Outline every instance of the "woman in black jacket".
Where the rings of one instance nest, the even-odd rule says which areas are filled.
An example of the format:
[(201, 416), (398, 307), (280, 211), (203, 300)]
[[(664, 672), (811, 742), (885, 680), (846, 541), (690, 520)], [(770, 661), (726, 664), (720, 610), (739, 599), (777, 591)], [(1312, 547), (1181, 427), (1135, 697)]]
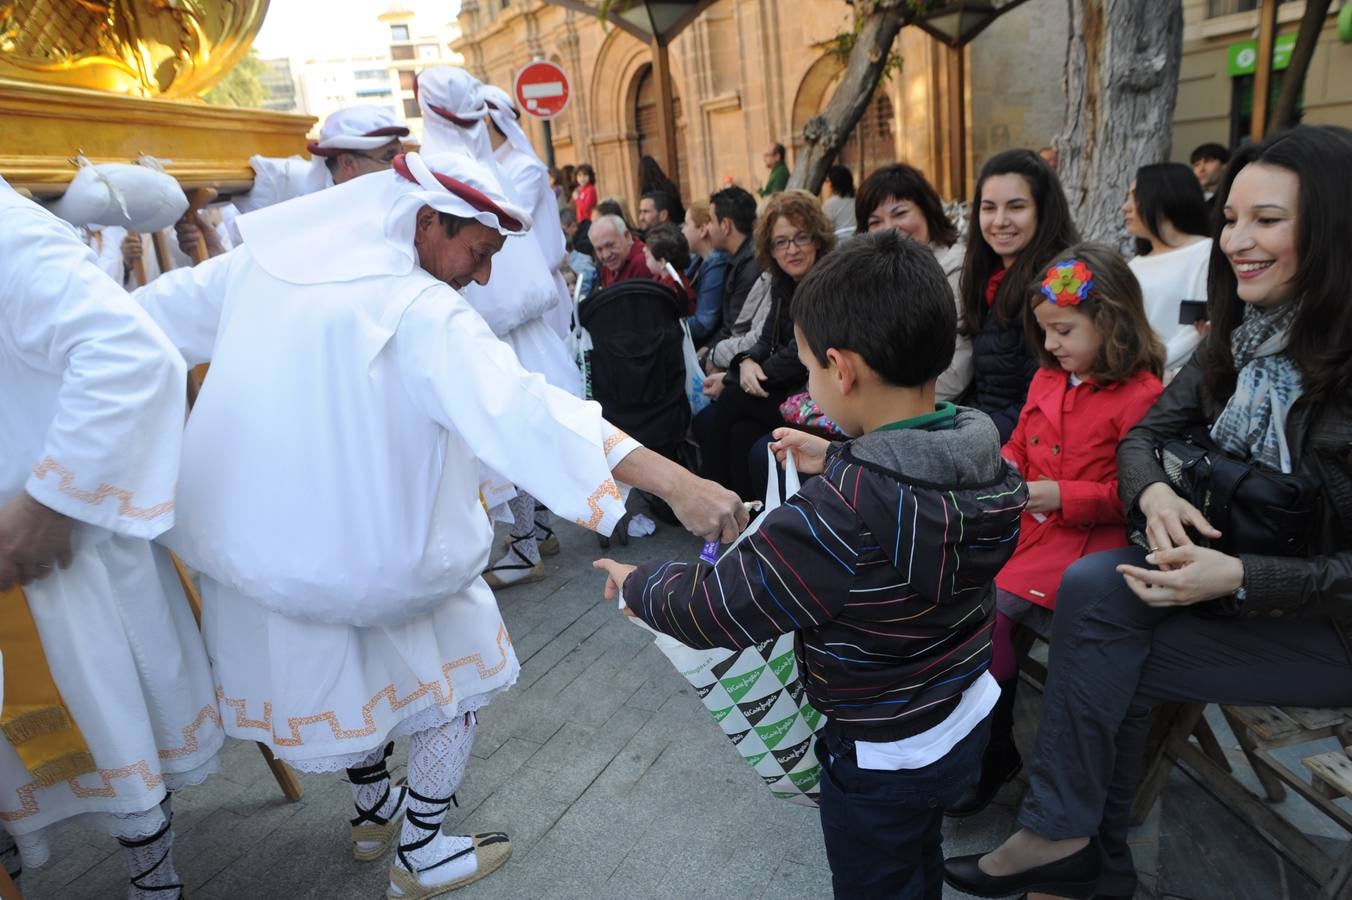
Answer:
[(964, 404), (988, 413), (996, 425), (1002, 442), (1008, 441), (1026, 400), (1027, 389), (1038, 364), (1029, 348), (1023, 322), (1023, 312), (1030, 284), (1042, 274), (1052, 259), (1080, 240), (1058, 177), (1037, 154), (1024, 148), (997, 153), (981, 168), (972, 205), (972, 223), (960, 281), (962, 333), (971, 337), (973, 380)]
[[(1125, 508), (1143, 514), (1146, 549), (1136, 548), (1087, 556), (1067, 570), (1058, 597), (1052, 659), (1028, 793), (1019, 817), (1023, 828), (990, 854), (949, 859), (946, 878), (954, 886), (985, 898), (1037, 891), (1106, 898), (1132, 896), (1136, 877), (1125, 839), (1130, 805), (1139, 779), (1148, 713), (1154, 703), (1170, 700), (1248, 705), (1346, 706), (1352, 704), (1352, 292), (1352, 258), (1346, 246), (1352, 231), (1352, 130), (1304, 125), (1238, 152), (1219, 192), (1224, 215), (1213, 251), (1209, 283), (1211, 333), (1152, 409), (1119, 445), (1119, 490)], [(1308, 550), (1303, 557), (1227, 553), (1194, 543), (1196, 536), (1224, 542), (1200, 511), (1173, 492), (1155, 456), (1156, 446), (1202, 428), (1226, 454), (1267, 470), (1304, 473), (1319, 482), (1323, 508), (1309, 523)]]
[(731, 360), (701, 444), (702, 474), (738, 493), (745, 499), (759, 499), (763, 486), (754, 486), (748, 465), (748, 452), (757, 441), (783, 422), (778, 406), (789, 396), (805, 389), (807, 372), (798, 359), (791, 314), (792, 297), (798, 282), (835, 243), (833, 228), (816, 197), (802, 190), (789, 190), (774, 195), (767, 201), (754, 229), (757, 262), (772, 275), (771, 306), (755, 346)]

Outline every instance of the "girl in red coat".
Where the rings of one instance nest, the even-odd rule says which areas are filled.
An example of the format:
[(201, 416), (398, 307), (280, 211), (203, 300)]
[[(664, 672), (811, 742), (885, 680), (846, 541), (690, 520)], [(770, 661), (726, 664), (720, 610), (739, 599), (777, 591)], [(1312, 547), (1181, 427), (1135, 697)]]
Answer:
[(1140, 287), (1124, 260), (1105, 244), (1082, 243), (1072, 247), (1050, 264), (1025, 309), (1025, 323), (1031, 345), (1040, 347), (1040, 366), (1030, 385), (1027, 401), (1002, 454), (1022, 471), (1030, 495), (1015, 554), (996, 577), (997, 609), (991, 672), (1001, 682), (1001, 698), (992, 714), (992, 728), (979, 783), (948, 812), (953, 816), (970, 816), (986, 808), (1000, 786), (1020, 771), (1022, 762), (1011, 733), (1017, 670), (1011, 635), (1016, 623), (1043, 635), (1050, 634), (1052, 612), (1063, 571), (1082, 556), (1127, 545), (1125, 522), (1117, 491), (1116, 444), (1153, 404), (1161, 392), (1164, 349), (1147, 320)]

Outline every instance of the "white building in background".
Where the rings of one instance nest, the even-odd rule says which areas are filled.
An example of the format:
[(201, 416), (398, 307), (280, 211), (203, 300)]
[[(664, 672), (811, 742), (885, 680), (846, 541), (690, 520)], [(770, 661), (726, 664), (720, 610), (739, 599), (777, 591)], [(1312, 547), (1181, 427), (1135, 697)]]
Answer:
[(385, 107), (408, 124), (414, 140), (421, 139), (422, 121), (413, 90), (416, 73), (424, 68), (442, 65), (463, 65), (463, 57), (448, 48), (460, 33), (457, 21), (449, 13), (446, 20), (420, 15), (394, 3), (384, 12), (372, 18), (369, 25), (370, 49), (358, 55), (306, 59), (291, 58), (290, 68), (295, 84), (295, 111), (315, 116), (320, 121), (338, 109), (359, 104), (369, 104)]
[(387, 58), (383, 56), (359, 57), (302, 61), (296, 69), (297, 101), (301, 112), (315, 116), (321, 121), (330, 114), (340, 109), (359, 104), (367, 104), (384, 107), (397, 116), (402, 116), (402, 106), (396, 96), (396, 85), (392, 80)]

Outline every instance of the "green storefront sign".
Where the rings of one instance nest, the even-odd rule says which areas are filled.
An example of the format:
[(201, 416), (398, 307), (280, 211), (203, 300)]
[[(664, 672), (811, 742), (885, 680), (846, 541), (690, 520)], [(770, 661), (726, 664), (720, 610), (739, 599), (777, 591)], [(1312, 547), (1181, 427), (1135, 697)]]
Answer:
[[(1252, 74), (1256, 71), (1258, 54), (1257, 41), (1252, 40), (1229, 45), (1227, 74), (1232, 77)], [(1296, 34), (1288, 33), (1275, 36), (1273, 52), (1273, 71), (1284, 70), (1289, 66), (1296, 41)]]

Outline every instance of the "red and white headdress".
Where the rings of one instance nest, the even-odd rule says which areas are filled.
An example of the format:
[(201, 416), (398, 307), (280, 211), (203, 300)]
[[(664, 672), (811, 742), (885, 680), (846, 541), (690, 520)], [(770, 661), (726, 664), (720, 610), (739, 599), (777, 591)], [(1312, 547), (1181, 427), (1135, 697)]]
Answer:
[(330, 157), (344, 151), (364, 151), (373, 150), (385, 145), (396, 139), (408, 137), (410, 133), (409, 129), (398, 122), (388, 110), (374, 105), (360, 105), (339, 110), (328, 116), (321, 127), (319, 140), (308, 144), (308, 150), (313, 155)]
[(530, 214), (510, 201), (492, 170), (459, 152), (423, 155), (412, 152), (398, 156), (392, 170), (366, 175), (325, 190), (243, 215), (236, 221), (249, 251), (265, 271), (284, 281), (299, 284), (346, 282), (362, 278), (409, 274), (418, 263), (413, 244), (417, 210), (424, 206), (476, 221), (507, 236), (524, 235), (532, 225)]

